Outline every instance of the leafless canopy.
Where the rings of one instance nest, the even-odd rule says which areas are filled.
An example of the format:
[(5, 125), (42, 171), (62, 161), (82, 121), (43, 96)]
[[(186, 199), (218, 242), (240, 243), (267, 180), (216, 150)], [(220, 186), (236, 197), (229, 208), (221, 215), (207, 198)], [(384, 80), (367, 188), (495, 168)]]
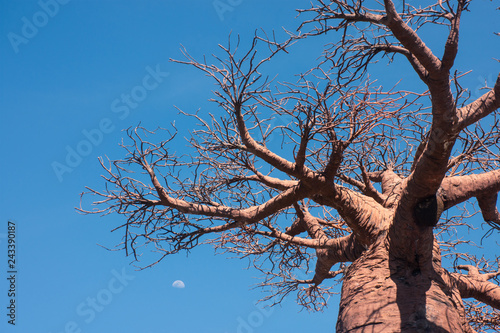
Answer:
[[(472, 297), (484, 303), (466, 303), (470, 323), (478, 331), (489, 328), (499, 329), (500, 290), (488, 279), (497, 279), (497, 263), (462, 253), (456, 248), (468, 240), (448, 238), (451, 231), (468, 225), (467, 218), (475, 214), (470, 203), (460, 210), (455, 207), (468, 202), (478, 203), (478, 210), (493, 233), (498, 236), (500, 217), (496, 205), (500, 182), (499, 124), (500, 76), (493, 87), (486, 87), (482, 96), (472, 101), (469, 90), (460, 84), (463, 74), (454, 71), (461, 15), (468, 9), (469, 0), (441, 1), (426, 7), (413, 6), (409, 0), (397, 6), (391, 1), (317, 1), (310, 8), (298, 11), (302, 20), (297, 33), (288, 32), (289, 37), (284, 43), (263, 33), (256, 35), (246, 51), (239, 41), (224, 47), (212, 62), (196, 60), (184, 50), (185, 60), (175, 62), (196, 67), (214, 80), (217, 86), (213, 100), (220, 110), (213, 114), (182, 113), (196, 124), (188, 141), (188, 155), (178, 155), (173, 151), (176, 129), (150, 131), (139, 126), (128, 130), (128, 141), (122, 145), (126, 152), (124, 159), (100, 162), (105, 171), (106, 188), (87, 189), (98, 198), (98, 210), (80, 210), (86, 213), (119, 213), (126, 221), (115, 229), (124, 232), (122, 247), (137, 259), (142, 247), (152, 246), (160, 255), (155, 264), (167, 256), (205, 243), (225, 252), (248, 258), (264, 276), (261, 285), (270, 292), (264, 298), (278, 304), (289, 293), (298, 294), (298, 302), (309, 308), (320, 309), (325, 305), (334, 285), (345, 275), (349, 265), (384, 239), (393, 257), (412, 261), (419, 251), (430, 253), (441, 276), (459, 287), (462, 298)], [(264, 71), (273, 60), (317, 35), (330, 39), (319, 62), (292, 82), (271, 81)], [(424, 86), (421, 92), (407, 91), (397, 85), (384, 89), (368, 73), (374, 61), (394, 61), (405, 57)], [(442, 56), (434, 54), (419, 37), (418, 30), (427, 25), (448, 33)], [(421, 222), (416, 210), (430, 203), (439, 206), (432, 217), (424, 214)], [(456, 259), (455, 272), (450, 273), (441, 267), (441, 255)], [(428, 251), (411, 244), (417, 232), (423, 240), (430, 239)], [(439, 217), (442, 210), (449, 211), (446, 218)]]

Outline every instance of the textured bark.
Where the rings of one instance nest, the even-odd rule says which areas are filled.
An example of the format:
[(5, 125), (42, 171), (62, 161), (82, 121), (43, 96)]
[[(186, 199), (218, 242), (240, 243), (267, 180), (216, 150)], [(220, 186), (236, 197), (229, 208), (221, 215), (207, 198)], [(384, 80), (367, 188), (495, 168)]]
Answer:
[(426, 267), (410, 267), (407, 262), (392, 258), (386, 246), (380, 244), (367, 252), (351, 265), (343, 281), (339, 317), (337, 325), (337, 332), (466, 332), (468, 326), (458, 290), (454, 289), (443, 283), (437, 273)]

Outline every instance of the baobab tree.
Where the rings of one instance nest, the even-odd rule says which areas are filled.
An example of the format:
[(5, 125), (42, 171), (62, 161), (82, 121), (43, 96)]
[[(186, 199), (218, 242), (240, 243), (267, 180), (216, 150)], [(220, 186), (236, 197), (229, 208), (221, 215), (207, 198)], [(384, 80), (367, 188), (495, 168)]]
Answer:
[[(495, 236), (500, 229), (500, 215), (496, 207), (500, 183), (499, 125), (500, 78), (479, 97), (472, 99), (468, 89), (459, 84), (467, 69), (455, 69), (461, 17), (468, 10), (469, 0), (442, 0), (422, 8), (408, 2), (396, 7), (393, 1), (319, 1), (300, 11), (301, 25), (283, 41), (264, 33), (256, 34), (247, 50), (242, 53), (239, 41), (221, 48), (223, 56), (215, 56), (214, 63), (197, 60), (184, 50), (185, 59), (173, 61), (196, 67), (214, 80), (217, 112), (207, 114), (182, 112), (196, 123), (187, 142), (189, 154), (177, 155), (171, 147), (176, 131), (129, 128), (124, 159), (100, 162), (105, 170), (106, 189), (89, 189), (88, 193), (98, 196), (95, 210), (81, 209), (85, 213), (123, 214), (125, 222), (115, 229), (125, 232), (121, 247), (136, 258), (142, 246), (152, 245), (161, 256), (150, 267), (169, 255), (210, 243), (217, 249), (250, 258), (254, 266), (265, 275), (261, 285), (270, 292), (263, 298), (275, 304), (296, 291), (298, 302), (311, 310), (322, 309), (335, 283), (342, 283), (337, 332), (472, 332), (500, 328), (500, 288), (494, 281), (499, 274), (498, 263), (460, 251), (465, 240), (446, 236), (471, 224), (471, 209), (456, 209), (469, 202), (479, 205), (477, 211)], [(310, 38), (332, 39), (317, 62), (293, 82), (274, 82), (263, 72), (267, 65)], [(394, 86), (384, 90), (369, 74), (375, 61), (393, 61), (405, 59), (422, 85), (422, 91), (411, 91)], [(434, 53), (418, 34), (423, 27), (447, 32), (442, 54)], [(287, 119), (276, 126), (275, 118)], [(310, 271), (309, 278), (298, 278)], [(445, 268), (444, 257), (451, 267)]]

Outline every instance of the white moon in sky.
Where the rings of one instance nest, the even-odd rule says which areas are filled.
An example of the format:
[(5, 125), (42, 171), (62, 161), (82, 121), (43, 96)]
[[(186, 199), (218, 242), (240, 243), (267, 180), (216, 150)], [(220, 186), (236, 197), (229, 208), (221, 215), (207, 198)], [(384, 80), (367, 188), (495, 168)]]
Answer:
[(173, 282), (172, 287), (177, 288), (185, 288), (185, 286), (184, 282), (180, 280), (177, 280)]

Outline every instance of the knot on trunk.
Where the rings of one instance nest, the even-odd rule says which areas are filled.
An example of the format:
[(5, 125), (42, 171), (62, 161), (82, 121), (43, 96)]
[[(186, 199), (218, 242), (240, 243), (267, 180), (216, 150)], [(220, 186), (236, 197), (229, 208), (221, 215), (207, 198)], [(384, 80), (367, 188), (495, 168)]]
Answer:
[(415, 205), (414, 210), (414, 218), (417, 225), (423, 227), (433, 227), (437, 224), (444, 209), (444, 204), (442, 199), (437, 195), (432, 195), (422, 199)]

